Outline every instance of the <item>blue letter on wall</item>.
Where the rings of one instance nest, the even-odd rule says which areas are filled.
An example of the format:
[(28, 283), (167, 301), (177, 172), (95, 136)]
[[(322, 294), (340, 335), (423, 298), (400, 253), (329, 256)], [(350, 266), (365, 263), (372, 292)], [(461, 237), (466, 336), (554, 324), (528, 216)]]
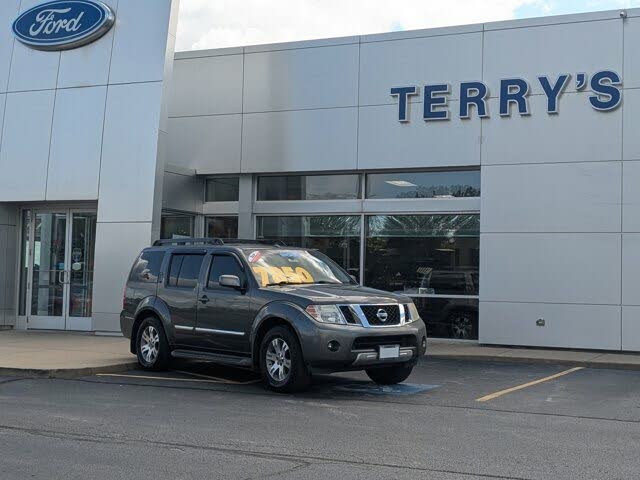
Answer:
[(510, 116), (510, 107), (511, 103), (517, 104), (519, 113), (522, 115), (529, 115), (528, 103), (526, 98), (529, 92), (529, 85), (524, 79), (513, 78), (515, 79), (505, 79), (501, 80), (500, 89), (500, 116)]
[(559, 76), (559, 77), (555, 84), (552, 87), (547, 76), (539, 76), (538, 79), (547, 97), (547, 113), (552, 114), (558, 113), (558, 99), (568, 84), (570, 79), (570, 75), (564, 74)]
[(428, 85), (424, 87), (424, 111), (423, 118), (425, 121), (442, 120), (449, 120), (449, 111), (445, 109), (436, 110), (437, 107), (447, 107), (447, 98), (443, 95), (448, 95), (450, 92), (450, 85), (446, 84), (437, 84), (435, 85)]
[(460, 86), (460, 109), (459, 113), (461, 118), (465, 119), (470, 118), (469, 106), (472, 104), (476, 105), (477, 113), (480, 118), (484, 118), (488, 117), (487, 111), (486, 100), (485, 100), (488, 94), (487, 86), (481, 82), (463, 82)]
[(620, 105), (622, 98), (621, 90), (617, 87), (622, 83), (620, 76), (616, 73), (612, 71), (600, 71), (593, 75), (590, 82), (591, 89), (595, 95), (589, 96), (589, 100), (593, 108), (600, 111), (610, 111), (615, 109)]
[(391, 88), (390, 94), (394, 97), (397, 95), (399, 104), (398, 113), (398, 122), (409, 122), (408, 97), (410, 96), (419, 94), (417, 87), (413, 86), (411, 87), (397, 87)]

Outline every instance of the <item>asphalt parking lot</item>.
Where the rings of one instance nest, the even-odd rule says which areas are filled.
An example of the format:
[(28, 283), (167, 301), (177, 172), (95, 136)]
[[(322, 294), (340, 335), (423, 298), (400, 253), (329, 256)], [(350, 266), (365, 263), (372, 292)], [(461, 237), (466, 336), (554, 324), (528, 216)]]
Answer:
[(251, 373), (190, 362), (176, 363), (171, 371), (159, 373), (137, 371), (72, 379), (40, 379), (0, 378), (0, 479), (43, 478), (214, 478), (218, 479), (255, 478), (296, 479), (514, 478), (519, 479), (640, 478), (640, 372), (539, 365), (425, 359), (405, 384), (395, 387), (376, 387), (361, 372), (315, 377), (312, 388), (304, 394), (280, 395), (266, 391)]

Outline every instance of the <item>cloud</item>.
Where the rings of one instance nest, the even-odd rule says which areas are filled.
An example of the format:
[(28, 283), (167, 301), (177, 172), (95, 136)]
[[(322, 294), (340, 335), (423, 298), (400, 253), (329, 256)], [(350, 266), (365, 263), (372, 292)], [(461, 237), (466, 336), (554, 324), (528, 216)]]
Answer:
[(513, 18), (517, 9), (526, 6), (536, 6), (542, 10), (548, 2), (544, 0), (312, 0), (181, 0), (177, 45), (177, 51), (213, 48), (353, 35), (475, 23)]

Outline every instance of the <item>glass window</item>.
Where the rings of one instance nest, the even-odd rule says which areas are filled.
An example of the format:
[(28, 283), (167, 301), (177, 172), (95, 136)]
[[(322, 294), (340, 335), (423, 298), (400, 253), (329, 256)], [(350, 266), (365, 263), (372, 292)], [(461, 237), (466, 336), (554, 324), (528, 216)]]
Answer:
[(373, 199), (387, 199), (436, 198), (475, 197), (480, 197), (480, 170), (469, 170), (467, 171), (440, 171), (422, 172), (382, 173), (368, 174), (366, 181), (366, 198)]
[(206, 187), (205, 202), (237, 202), (239, 199), (239, 177), (218, 177), (216, 178), (208, 178), (206, 181)]
[(325, 255), (316, 251), (277, 249), (244, 249), (244, 253), (255, 277), (261, 286), (266, 286), (283, 283), (296, 284), (324, 283), (329, 284), (352, 284), (353, 280), (334, 262)]
[(172, 255), (169, 280), (169, 285), (184, 288), (196, 288), (201, 267), (205, 255), (197, 254), (185, 254), (183, 255)]
[(257, 217), (257, 239), (282, 240), (287, 246), (295, 246), (316, 249), (322, 252), (336, 262), (351, 274), (358, 278), (360, 269), (360, 216), (289, 216), (265, 217)]
[(258, 178), (257, 200), (262, 201), (287, 200), (319, 200), (352, 199), (360, 198), (360, 180), (357, 174), (347, 175), (323, 175), (303, 176), (299, 175), (279, 176), (263, 176)]
[[(164, 252), (158, 251), (144, 251), (137, 261), (131, 272), (129, 279), (131, 281), (136, 281), (148, 283), (157, 283), (162, 263), (164, 256)], [(179, 264), (172, 262), (172, 274), (176, 266), (179, 271)], [(177, 277), (177, 270), (174, 275)], [(178, 257), (175, 255), (174, 259)]]
[(194, 217), (190, 215), (172, 214), (163, 214), (161, 220), (161, 238), (165, 239), (186, 238), (193, 237), (193, 233)]
[(29, 274), (29, 259), (30, 239), (31, 217), (31, 210), (24, 210), (22, 214), (22, 233), (20, 255), (20, 281), (19, 302), (18, 315), (22, 316), (26, 315), (27, 285)]
[(406, 294), (412, 296), (427, 326), (428, 333), (433, 336), (473, 339), (477, 339), (477, 298), (445, 298), (449, 296), (478, 296), (479, 241), (479, 215), (381, 215), (367, 217), (367, 230), (365, 264), (365, 284), (372, 287)]
[(207, 237), (221, 238), (226, 239), (233, 239), (238, 238), (238, 217), (234, 216), (218, 216), (214, 217), (205, 217), (205, 230)]
[(235, 275), (242, 281), (243, 277), (243, 273), (240, 265), (237, 259), (230, 255), (215, 255), (213, 258), (209, 274), (208, 283), (208, 288), (216, 288), (219, 284), (219, 277), (223, 275)]
[(381, 215), (367, 217), (367, 226), (365, 282), (367, 286), (408, 294), (478, 295), (479, 237), (479, 215)]

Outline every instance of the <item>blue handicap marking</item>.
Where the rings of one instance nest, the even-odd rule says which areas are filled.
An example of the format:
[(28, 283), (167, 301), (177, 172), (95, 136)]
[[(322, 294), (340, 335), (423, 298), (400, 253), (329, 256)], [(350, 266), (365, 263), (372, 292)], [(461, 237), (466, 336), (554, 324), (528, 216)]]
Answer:
[(439, 387), (441, 385), (413, 384), (404, 383), (393, 385), (379, 385), (369, 382), (353, 382), (336, 385), (332, 388), (338, 391), (350, 393), (356, 393), (368, 395), (412, 395), (425, 392)]

